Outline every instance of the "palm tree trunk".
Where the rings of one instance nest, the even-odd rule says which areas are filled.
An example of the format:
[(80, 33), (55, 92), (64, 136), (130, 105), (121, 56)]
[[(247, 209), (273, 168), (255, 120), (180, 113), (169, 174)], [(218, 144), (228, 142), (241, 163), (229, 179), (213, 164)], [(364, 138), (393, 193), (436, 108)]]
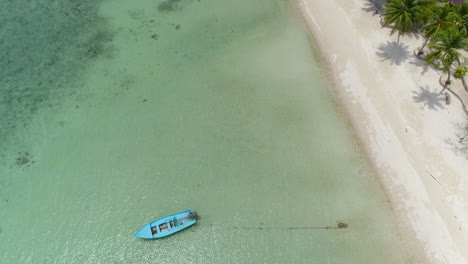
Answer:
[(450, 76), (451, 78), (450, 70), (446, 73), (448, 73), (448, 77), (443, 86), (443, 88), (440, 92), (439, 94), (442, 94), (447, 88), (449, 91), (448, 86), (450, 83)]
[[(448, 85), (450, 84), (450, 70), (446, 73), (448, 73), (448, 77), (446, 81), (443, 83), (443, 89), (438, 93), (441, 94), (447, 89), (448, 89)], [(442, 77), (441, 75), (440, 80)], [(441, 84), (442, 86), (442, 83), (440, 83)]]
[(451, 75), (450, 70), (448, 70), (447, 73), (448, 73), (448, 77), (445, 83), (447, 85), (451, 83), (450, 79)]
[(449, 88), (448, 87), (448, 91), (455, 95), (460, 102), (464, 111), (467, 116), (468, 116), (468, 110), (461, 97), (456, 93)]
[(466, 92), (468, 92), (468, 86), (467, 85), (464, 77), (461, 78), (463, 86)]
[(422, 50), (424, 49), (427, 44), (428, 40), (429, 42), (429, 37), (428, 39), (427, 37), (423, 45), (420, 49), (417, 54), (418, 54), (418, 56), (422, 54)]

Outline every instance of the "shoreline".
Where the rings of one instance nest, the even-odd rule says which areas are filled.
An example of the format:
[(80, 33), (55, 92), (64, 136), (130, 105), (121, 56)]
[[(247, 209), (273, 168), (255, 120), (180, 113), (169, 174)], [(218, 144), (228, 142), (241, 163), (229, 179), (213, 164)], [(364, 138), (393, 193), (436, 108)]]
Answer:
[[(294, 6), (306, 25), (310, 36), (316, 47), (333, 93), (347, 116), (395, 211), (404, 246), (415, 263), (467, 263), (468, 251), (468, 175), (467, 155), (463, 150), (466, 143), (461, 140), (458, 145), (457, 137), (463, 137), (468, 127), (466, 116), (454, 95), (449, 106), (436, 95), (440, 89), (438, 82), (440, 73), (418, 62), (412, 51), (421, 44), (417, 37), (401, 37), (400, 43), (396, 42), (397, 35), (390, 36), (390, 30), (380, 26), (380, 16), (372, 16), (374, 9), (369, 1), (361, 0), (334, 0), (330, 1), (292, 0)], [(460, 91), (459, 81), (451, 88)], [(459, 93), (463, 98), (468, 96)]]

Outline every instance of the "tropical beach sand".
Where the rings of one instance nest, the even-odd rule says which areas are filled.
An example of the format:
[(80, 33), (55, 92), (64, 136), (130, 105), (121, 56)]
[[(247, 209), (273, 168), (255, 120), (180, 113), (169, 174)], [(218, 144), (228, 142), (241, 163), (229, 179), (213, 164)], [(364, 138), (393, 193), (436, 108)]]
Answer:
[[(330, 1), (296, 0), (295, 3), (307, 24), (314, 41), (320, 49), (322, 60), (328, 69), (329, 79), (334, 83), (335, 91), (358, 134), (400, 219), (401, 230), (416, 240), (414, 252), (420, 252), (425, 259), (424, 263), (467, 263), (468, 255), (468, 138), (468, 122), (459, 100), (452, 95), (450, 105), (446, 105), (444, 96), (439, 94), (441, 87), (439, 83), (441, 72), (427, 66), (413, 55), (413, 51), (424, 42), (421, 36), (404, 36), (397, 43), (397, 34), (390, 36), (390, 29), (380, 27), (379, 15), (373, 15), (375, 8), (369, 0), (336, 0)], [(466, 92), (462, 90), (461, 82), (457, 80), (451, 88), (460, 95), (464, 102), (468, 102)]]

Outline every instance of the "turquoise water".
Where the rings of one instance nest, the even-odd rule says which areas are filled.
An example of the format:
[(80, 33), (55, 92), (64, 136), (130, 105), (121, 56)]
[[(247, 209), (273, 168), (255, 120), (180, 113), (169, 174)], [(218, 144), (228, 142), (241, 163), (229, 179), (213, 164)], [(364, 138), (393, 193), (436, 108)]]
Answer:
[[(403, 248), (390, 205), (345, 122), (327, 91), (327, 84), (312, 50), (305, 31), (289, 3), (283, 0), (202, 0), (128, 1), (120, 0), (71, 2), (39, 1), (4, 1), (0, 25), (1, 45), (0, 163), (0, 254), (3, 263), (408, 263), (411, 256)], [(187, 209), (196, 209), (202, 214), (196, 226), (166, 239), (145, 241), (131, 237), (142, 226), (153, 219)], [(337, 228), (338, 221), (348, 224), (347, 228)]]

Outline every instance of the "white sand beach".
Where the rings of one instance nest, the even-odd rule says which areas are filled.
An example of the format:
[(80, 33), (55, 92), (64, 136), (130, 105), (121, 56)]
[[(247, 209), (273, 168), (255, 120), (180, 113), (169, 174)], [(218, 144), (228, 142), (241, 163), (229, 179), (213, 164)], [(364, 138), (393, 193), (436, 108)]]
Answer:
[[(313, 40), (317, 45), (336, 95), (352, 123), (390, 199), (400, 221), (402, 236), (408, 240), (403, 242), (414, 248), (414, 263), (468, 263), (468, 119), (459, 100), (452, 93), (450, 105), (446, 105), (445, 96), (439, 94), (442, 88), (439, 83), (441, 72), (427, 66), (412, 53), (425, 40), (420, 36), (403, 36), (397, 44), (397, 34), (390, 36), (390, 29), (380, 27), (380, 15), (374, 15), (375, 8), (369, 0), (333, 0), (327, 1), (305, 0), (295, 0), (296, 6), (306, 22)], [(450, 87), (468, 104), (468, 94), (464, 91), (460, 81), (456, 80)]]

